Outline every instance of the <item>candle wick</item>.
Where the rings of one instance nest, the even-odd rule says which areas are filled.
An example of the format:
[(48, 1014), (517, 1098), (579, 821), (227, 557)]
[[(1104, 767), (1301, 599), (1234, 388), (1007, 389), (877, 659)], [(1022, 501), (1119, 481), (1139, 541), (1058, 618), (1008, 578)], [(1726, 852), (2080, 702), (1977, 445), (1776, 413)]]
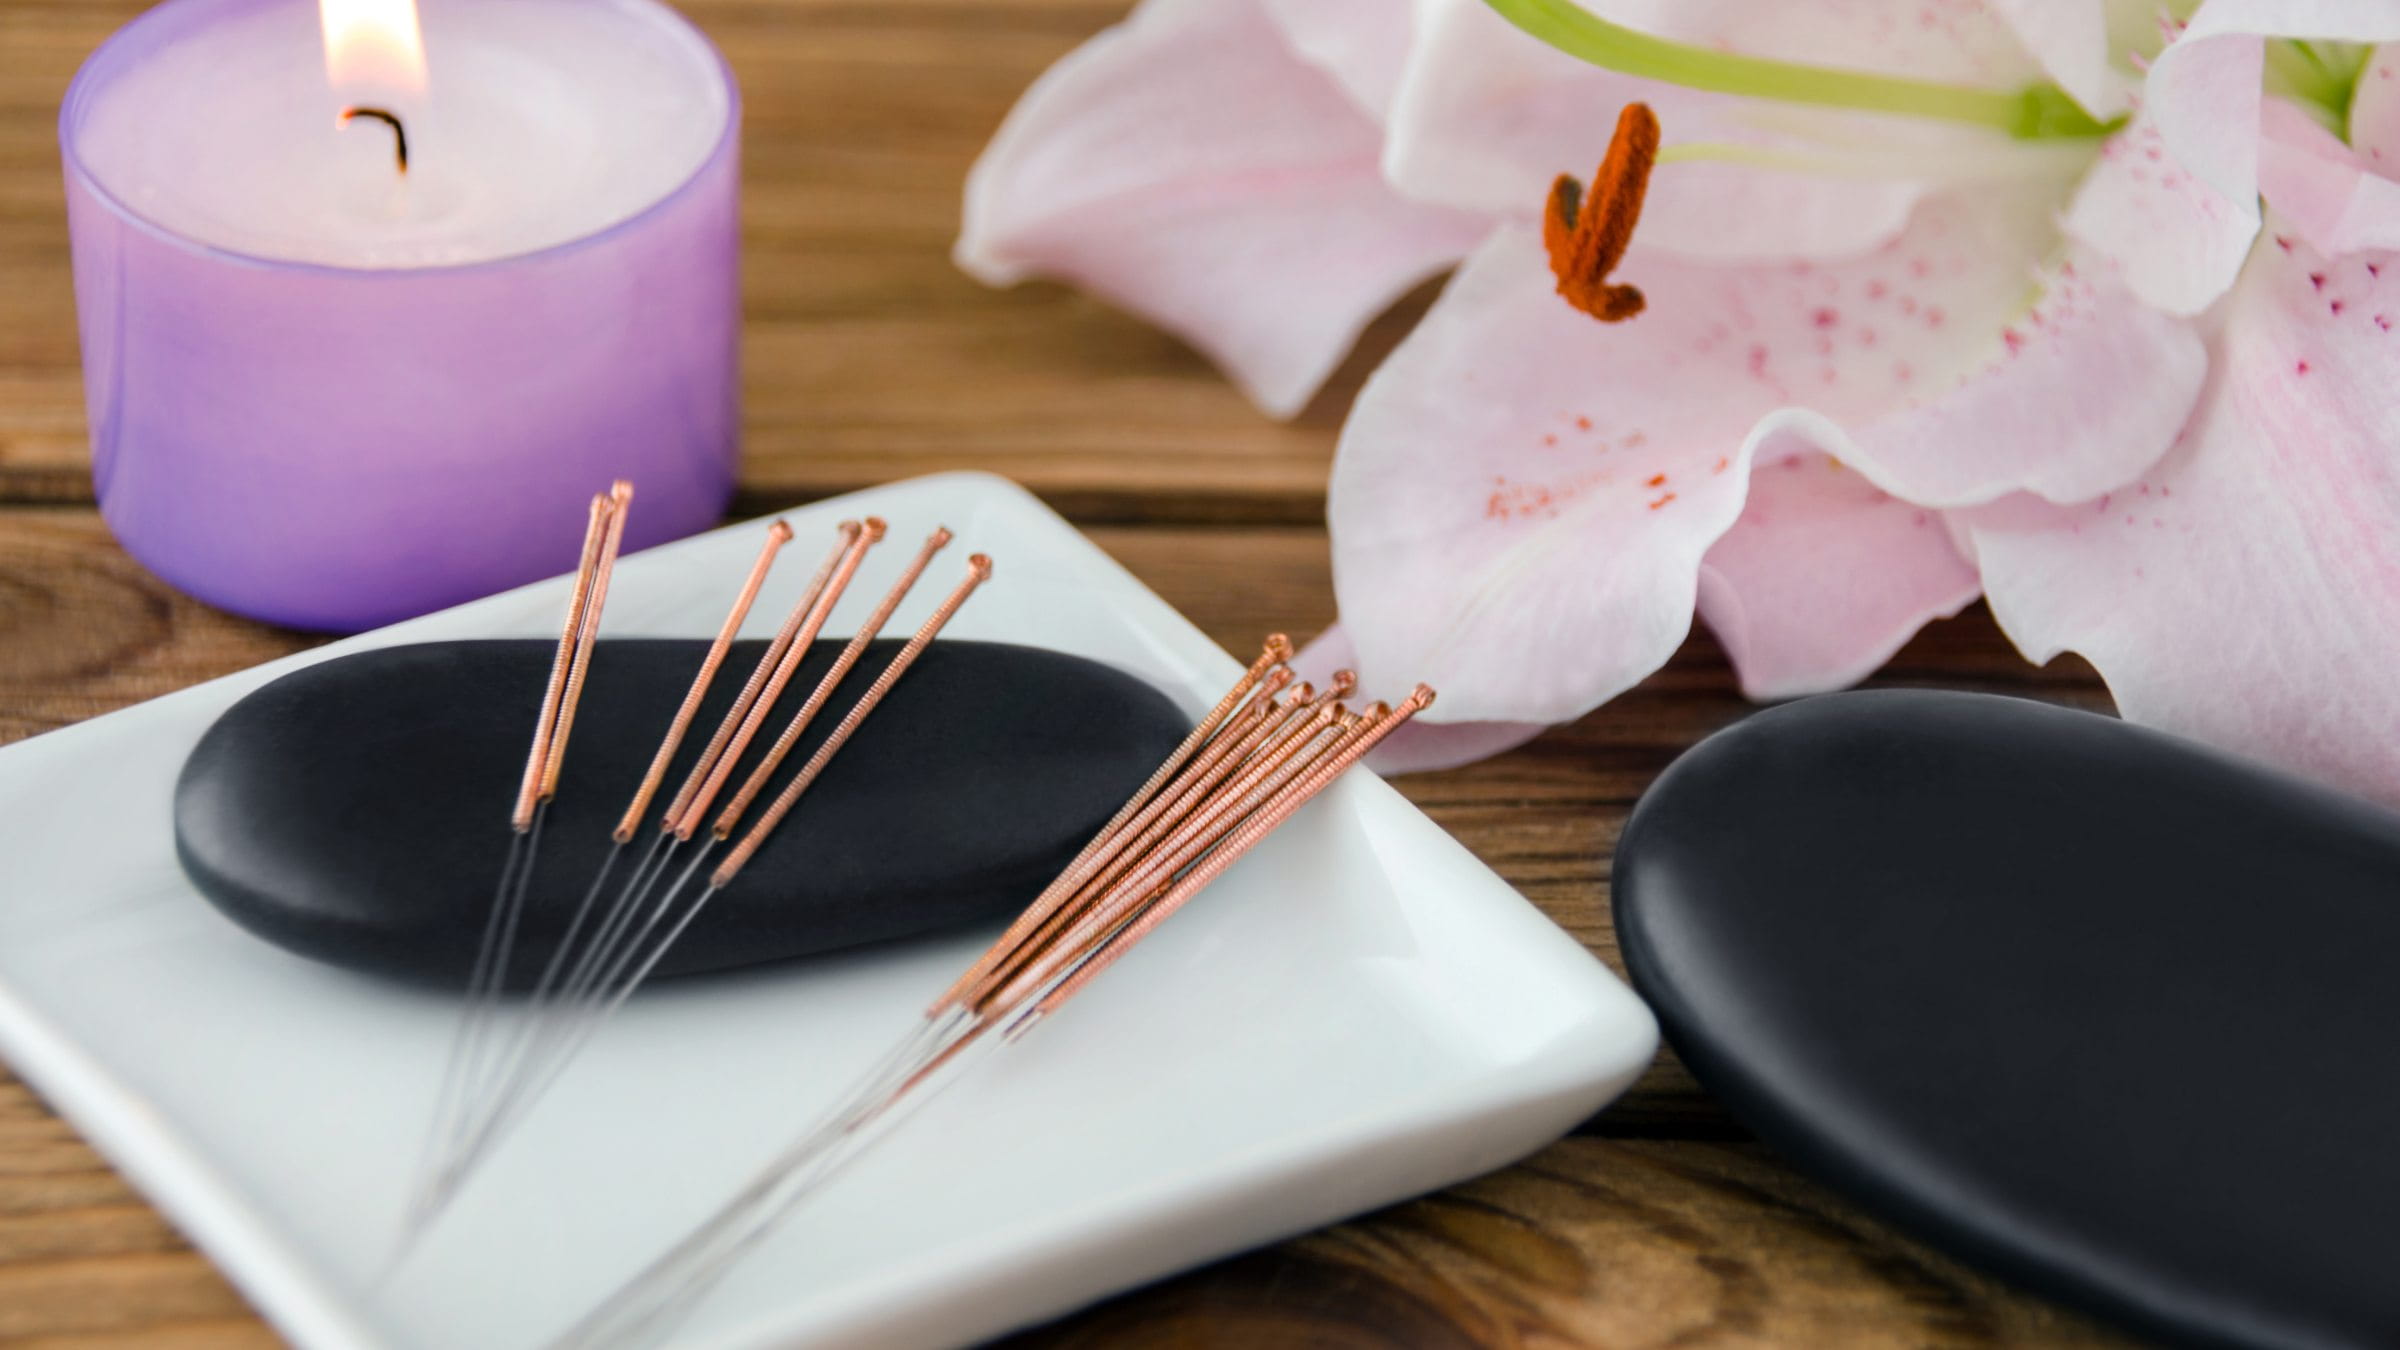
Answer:
[(399, 173), (406, 175), (409, 165), (409, 153), (407, 135), (403, 124), (397, 115), (383, 108), (364, 106), (351, 106), (340, 110), (339, 121), (345, 126), (359, 118), (366, 118), (382, 122), (390, 127), (395, 138), (396, 163)]

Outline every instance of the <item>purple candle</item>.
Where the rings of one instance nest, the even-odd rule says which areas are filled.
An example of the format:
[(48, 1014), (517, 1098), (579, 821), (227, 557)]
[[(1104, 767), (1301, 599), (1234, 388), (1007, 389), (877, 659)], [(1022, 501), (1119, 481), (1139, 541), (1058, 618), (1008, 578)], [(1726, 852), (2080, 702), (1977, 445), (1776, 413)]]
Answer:
[(738, 95), (720, 55), (689, 23), (650, 0), (426, 0), (421, 37), (405, 0), (170, 1), (132, 21), (88, 59), (66, 96), (61, 124), (96, 487), (105, 519), (131, 553), (175, 586), (218, 606), (294, 627), (347, 631), (378, 625), (572, 568), (577, 542), (556, 528), (611, 479), (639, 482), (625, 546), (638, 548), (714, 524), (732, 491), (738, 428)]

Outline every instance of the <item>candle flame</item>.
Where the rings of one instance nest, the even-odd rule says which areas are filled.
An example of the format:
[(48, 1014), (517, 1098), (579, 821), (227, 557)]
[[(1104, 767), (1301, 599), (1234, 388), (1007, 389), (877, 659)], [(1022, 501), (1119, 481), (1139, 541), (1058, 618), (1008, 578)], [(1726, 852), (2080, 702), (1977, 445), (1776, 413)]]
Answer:
[(320, 13), (328, 78), (335, 92), (346, 97), (371, 94), (396, 95), (423, 93), (427, 81), (421, 29), (414, 0), (320, 0)]

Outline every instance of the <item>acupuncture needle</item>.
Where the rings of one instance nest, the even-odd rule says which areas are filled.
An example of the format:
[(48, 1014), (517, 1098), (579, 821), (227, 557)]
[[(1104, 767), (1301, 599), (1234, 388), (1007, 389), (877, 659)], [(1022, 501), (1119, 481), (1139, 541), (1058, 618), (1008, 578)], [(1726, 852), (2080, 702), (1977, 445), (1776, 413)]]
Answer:
[(471, 1097), (482, 1067), (483, 1046), (505, 976), (517, 924), (537, 864), (542, 820), (555, 793), (556, 767), (563, 762), (574, 706), (580, 696), (624, 514), (631, 497), (631, 486), (620, 479), (609, 493), (595, 496), (591, 503), (585, 540), (511, 822), (518, 839), (512, 846), (513, 876), (505, 873), (470, 980), (467, 1006), (456, 1049), (454, 1102)]
[(738, 762), (847, 589), (868, 552), (884, 535), (883, 521), (871, 517), (866, 522), (845, 521), (837, 528), (838, 542), (788, 614), (783, 625), (668, 808), (643, 866), (638, 867), (609, 909), (593, 941), (580, 956), (557, 1002), (570, 1007), (583, 1001), (628, 927), (671, 864), (676, 850), (690, 835), (683, 818), (704, 812), (718, 780), (717, 767)]
[(962, 987), (982, 975), (984, 963), (1021, 940), (1047, 917), (1049, 910), (1080, 886), (1122, 830), (1212, 738), (1265, 681), (1273, 681), (1248, 707), (1256, 712), (1292, 674), (1285, 664), (1294, 653), (1289, 638), (1280, 632), (1267, 637), (1260, 656), (1149, 778), (995, 943), (929, 1011), (929, 1015), (947, 1004)]
[[(859, 1129), (870, 1121), (892, 1122), (892, 1107), (905, 1097), (908, 1088), (945, 1063), (955, 1062), (994, 1021), (986, 1016), (946, 1034), (938, 1022), (926, 1021), (870, 1071), (846, 1102), (790, 1150), (716, 1220), (686, 1242), (682, 1256), (697, 1269), (680, 1281), (660, 1270), (644, 1277), (642, 1283), (682, 1283), (686, 1289), (677, 1302), (706, 1288), (706, 1271), (729, 1263), (767, 1231), (817, 1183), (829, 1178), (845, 1158), (833, 1151), (847, 1144), (853, 1149), (865, 1146)], [(737, 1228), (743, 1218), (776, 1194), (783, 1196), (727, 1248), (720, 1236)], [(638, 1319), (632, 1331), (673, 1310), (670, 1304)], [(1176, 752), (1170, 767), (1188, 757), (1194, 747), (1188, 744)], [(1145, 797), (1161, 788), (1163, 774), (1142, 790)], [(801, 1171), (813, 1161), (819, 1164), (813, 1172)], [(1125, 825), (1122, 812), (1112, 825)]]
[[(588, 677), (602, 617), (633, 494), (632, 484), (618, 479), (608, 496), (604, 533), (585, 600), (576, 618), (573, 651), (556, 705), (555, 723), (541, 741), (541, 764), (536, 812), (545, 816), (557, 793), (572, 729)], [(467, 1093), (476, 1092), (476, 1071), (487, 1077), (496, 1065), (486, 1063), (493, 1022), (514, 954), (514, 943), (539, 857), (539, 820), (529, 835), (522, 866), (499, 937), (499, 947), (490, 964), (490, 981), (484, 996), (482, 1024), (474, 1040)]]
[[(617, 830), (613, 832), (610, 848), (528, 997), (528, 1009), (537, 1012), (550, 996), (569, 952), (573, 949), (610, 874), (664, 776), (782, 548), (793, 536), (787, 521), (772, 522), (763, 545), (707, 652)], [(521, 1021), (518, 1032), (498, 1051), (496, 1080), (505, 1084), (523, 1057), (536, 1022), (530, 1017)], [(489, 1097), (489, 1089), (462, 1109), (465, 1119), (475, 1118)], [(447, 1158), (434, 1174), (449, 1169)]]
[[(662, 898), (652, 903), (649, 896), (670, 868), (677, 849), (697, 833), (698, 824), (767, 720), (781, 694), (806, 659), (809, 648), (856, 571), (862, 557), (885, 533), (881, 520), (869, 520), (862, 535), (853, 536), (823, 594), (775, 666), (757, 700), (740, 716), (738, 729), (723, 741), (713, 762), (696, 766), (676, 809), (671, 807), (668, 827), (672, 832), (655, 869), (620, 901), (614, 925), (585, 957), (590, 970), (568, 1001), (577, 1010), (598, 1004), (612, 980), (623, 973), (644, 941), (656, 929), (716, 841), (707, 837)], [(780, 746), (796, 736), (851, 666), (864, 642), (855, 637), (809, 696)], [(930, 549), (909, 568), (861, 633), (870, 640), (920, 573)], [(637, 914), (645, 914), (628, 943), (626, 935)], [(764, 767), (771, 768), (779, 753), (771, 751)]]
[[(454, 1033), (440, 1083), (425, 1148), (430, 1167), (473, 1075), (484, 1024), (490, 1018), (504, 972), (505, 930), (513, 932), (514, 914), (528, 888), (542, 820), (549, 797), (544, 788), (556, 784), (551, 765), (562, 762), (572, 721), (569, 705), (580, 693), (579, 669), (587, 669), (613, 561), (633, 489), (622, 479), (590, 502), (585, 533), (558, 644), (536, 721), (533, 738), (510, 817), (511, 839), (468, 983), (467, 1004)], [(406, 1232), (417, 1229), (417, 1216), (412, 1214)]]
[[(729, 838), (734, 825), (782, 758), (790, 751), (911, 590), (930, 561), (952, 539), (949, 530), (937, 529), (842, 651), (718, 821), (664, 899), (652, 908), (639, 934), (599, 983), (591, 999), (595, 1008), (613, 982), (633, 963), (641, 945), (664, 923), (668, 933), (624, 987), (627, 993), (697, 914), (698, 908), (733, 878), (857, 726), (990, 571), (990, 561), (980, 555), (970, 563), (970, 575), (893, 660), (776, 802), (775, 806), (726, 861), (681, 919), (667, 920), (678, 898), (707, 859), (710, 847)], [(623, 1001), (621, 993), (610, 999), (610, 1006)]]
[[(589, 978), (604, 965), (628, 918), (648, 891), (638, 867), (570, 970), (566, 982), (535, 1003), (507, 1073), (464, 1109), (448, 1150), (432, 1168), (424, 1208), (438, 1210), (471, 1173), (499, 1118), (522, 1093), (523, 1082), (539, 1066), (570, 1014), (586, 995)], [(804, 650), (828, 616), (866, 552), (882, 534), (882, 521), (871, 519), (865, 523), (845, 521), (837, 528), (838, 542), (792, 611), (705, 752), (682, 796), (687, 800), (699, 779), (708, 773), (712, 756), (739, 757), (746, 747), (745, 718), (780, 694), (779, 674), (788, 679), (787, 653)], [(673, 840), (664, 830), (651, 848)]]
[[(677, 913), (679, 895), (707, 857), (709, 839), (629, 937), (617, 941), (613, 957), (570, 1002), (563, 1000), (543, 1029), (542, 1041), (517, 1067), (499, 1102), (486, 1113), (477, 1132), (461, 1153), (460, 1177), (547, 1089), (588, 1038), (637, 988), (711, 898), (723, 888), (789, 811), (807, 787), (990, 571), (990, 560), (979, 555), (971, 561), (970, 575), (894, 658), (703, 891)], [(838, 660), (778, 743), (778, 753), (787, 750), (911, 589), (927, 560), (950, 540), (949, 531), (938, 530), (846, 649), (847, 660)], [(727, 758), (738, 756), (778, 685), (771, 681), (744, 732), (728, 743)], [(694, 802), (704, 804), (711, 792), (705, 784)], [(798, 646), (785, 659), (796, 669)], [(653, 941), (653, 932), (664, 922), (666, 931)], [(774, 765), (772, 755), (759, 776)]]
[(1339, 728), (1330, 741), (1283, 741), (1263, 753), (1273, 764), (1228, 811), (1212, 813), (1213, 829), (1182, 840), (1174, 880), (1159, 890), (1120, 896), (1105, 939), (1047, 964), (1038, 985), (952, 1034), (930, 1037), (921, 1025), (829, 1113), (711, 1218), (639, 1274), (556, 1343), (553, 1350), (609, 1350), (647, 1343), (707, 1292), (728, 1268), (778, 1227), (800, 1204), (897, 1123), (906, 1110), (960, 1077), (978, 1052), (1019, 1038), (1081, 989), (1429, 702), (1433, 691), (1421, 686), (1397, 708), (1378, 707), (1363, 716), (1338, 710), (1327, 725)]
[(624, 849), (633, 838), (720, 669), (784, 545), (793, 537), (790, 524), (780, 519), (772, 523), (758, 555), (702, 661), (623, 817), (611, 834), (611, 846), (530, 996), (535, 1009), (546, 1003), (567, 956), (574, 947), (593, 906)]
[[(539, 1098), (601, 1022), (608, 1020), (643, 982), (707, 904), (730, 883), (788, 815), (813, 783), (993, 570), (989, 557), (979, 554), (970, 559), (968, 573), (886, 665), (825, 740), (710, 877), (707, 885), (648, 946), (649, 925), (597, 987), (590, 1005), (576, 1010), (563, 1044), (539, 1071), (543, 1076), (528, 1085), (518, 1106)], [(891, 592), (862, 634), (879, 628), (914, 584), (923, 565), (950, 537), (941, 530)], [(707, 855), (697, 853), (674, 889), (679, 892)], [(652, 918), (668, 913), (674, 898), (673, 891)], [(622, 968), (639, 953), (629, 973)]]
[(1193, 759), (1187, 772), (1159, 794), (1146, 809), (1127, 824), (1104, 854), (1088, 870), (1083, 884), (1062, 899), (1039, 924), (1029, 926), (1012, 945), (1012, 954), (978, 967), (955, 988), (962, 1000), (969, 988), (980, 989), (1012, 975), (1016, 966), (1076, 922), (1095, 895), (1104, 894), (1126, 868), (1148, 853), (1167, 832), (1179, 826), (1202, 800), (1229, 776), (1241, 772), (1252, 756), (1280, 737), (1287, 736), (1316, 702), (1316, 692), (1303, 682), (1287, 702), (1269, 697), (1254, 705), (1255, 719), (1235, 719), (1226, 723), (1227, 733)]

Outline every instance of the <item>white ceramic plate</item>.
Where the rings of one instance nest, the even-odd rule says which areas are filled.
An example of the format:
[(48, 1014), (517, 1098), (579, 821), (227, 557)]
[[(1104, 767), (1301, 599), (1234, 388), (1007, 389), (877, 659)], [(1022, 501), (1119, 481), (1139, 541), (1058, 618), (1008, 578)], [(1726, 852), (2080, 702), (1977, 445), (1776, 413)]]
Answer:
[[(190, 1234), (290, 1338), (306, 1346), (502, 1350), (541, 1343), (716, 1205), (898, 1035), (992, 933), (983, 931), (647, 989), (595, 1041), (397, 1279), (376, 1287), (455, 1017), (455, 1003), (293, 957), (236, 929), (187, 885), (172, 854), (169, 801), (181, 760), (218, 712), (279, 673), (351, 650), (416, 640), (554, 634), (565, 586), (553, 580), (222, 679), (0, 751), (0, 1051)], [(1648, 1063), (1656, 1038), (1648, 1011), (1602, 966), (1382, 782), (1357, 773), (1300, 816), (1038, 1032), (939, 1096), (742, 1266), (682, 1327), (677, 1344), (899, 1346), (960, 1342), (1028, 1324), (1146, 1280), (1490, 1170), (1536, 1149), (1596, 1110)], [(986, 475), (949, 475), (898, 484), (791, 513), (801, 541), (828, 536), (835, 519), (876, 512), (903, 546), (943, 522), (998, 569), (948, 633), (1050, 646), (1111, 662), (1168, 689), (1197, 715), (1240, 666), (1027, 493)], [(737, 527), (640, 554), (620, 567), (606, 617), (611, 634), (708, 635), (758, 543), (755, 527)], [(887, 545), (868, 565), (836, 629), (878, 596), (912, 549)], [(809, 568), (788, 563), (753, 615), (770, 625)], [(906, 633), (949, 585), (946, 562), (893, 625)]]

